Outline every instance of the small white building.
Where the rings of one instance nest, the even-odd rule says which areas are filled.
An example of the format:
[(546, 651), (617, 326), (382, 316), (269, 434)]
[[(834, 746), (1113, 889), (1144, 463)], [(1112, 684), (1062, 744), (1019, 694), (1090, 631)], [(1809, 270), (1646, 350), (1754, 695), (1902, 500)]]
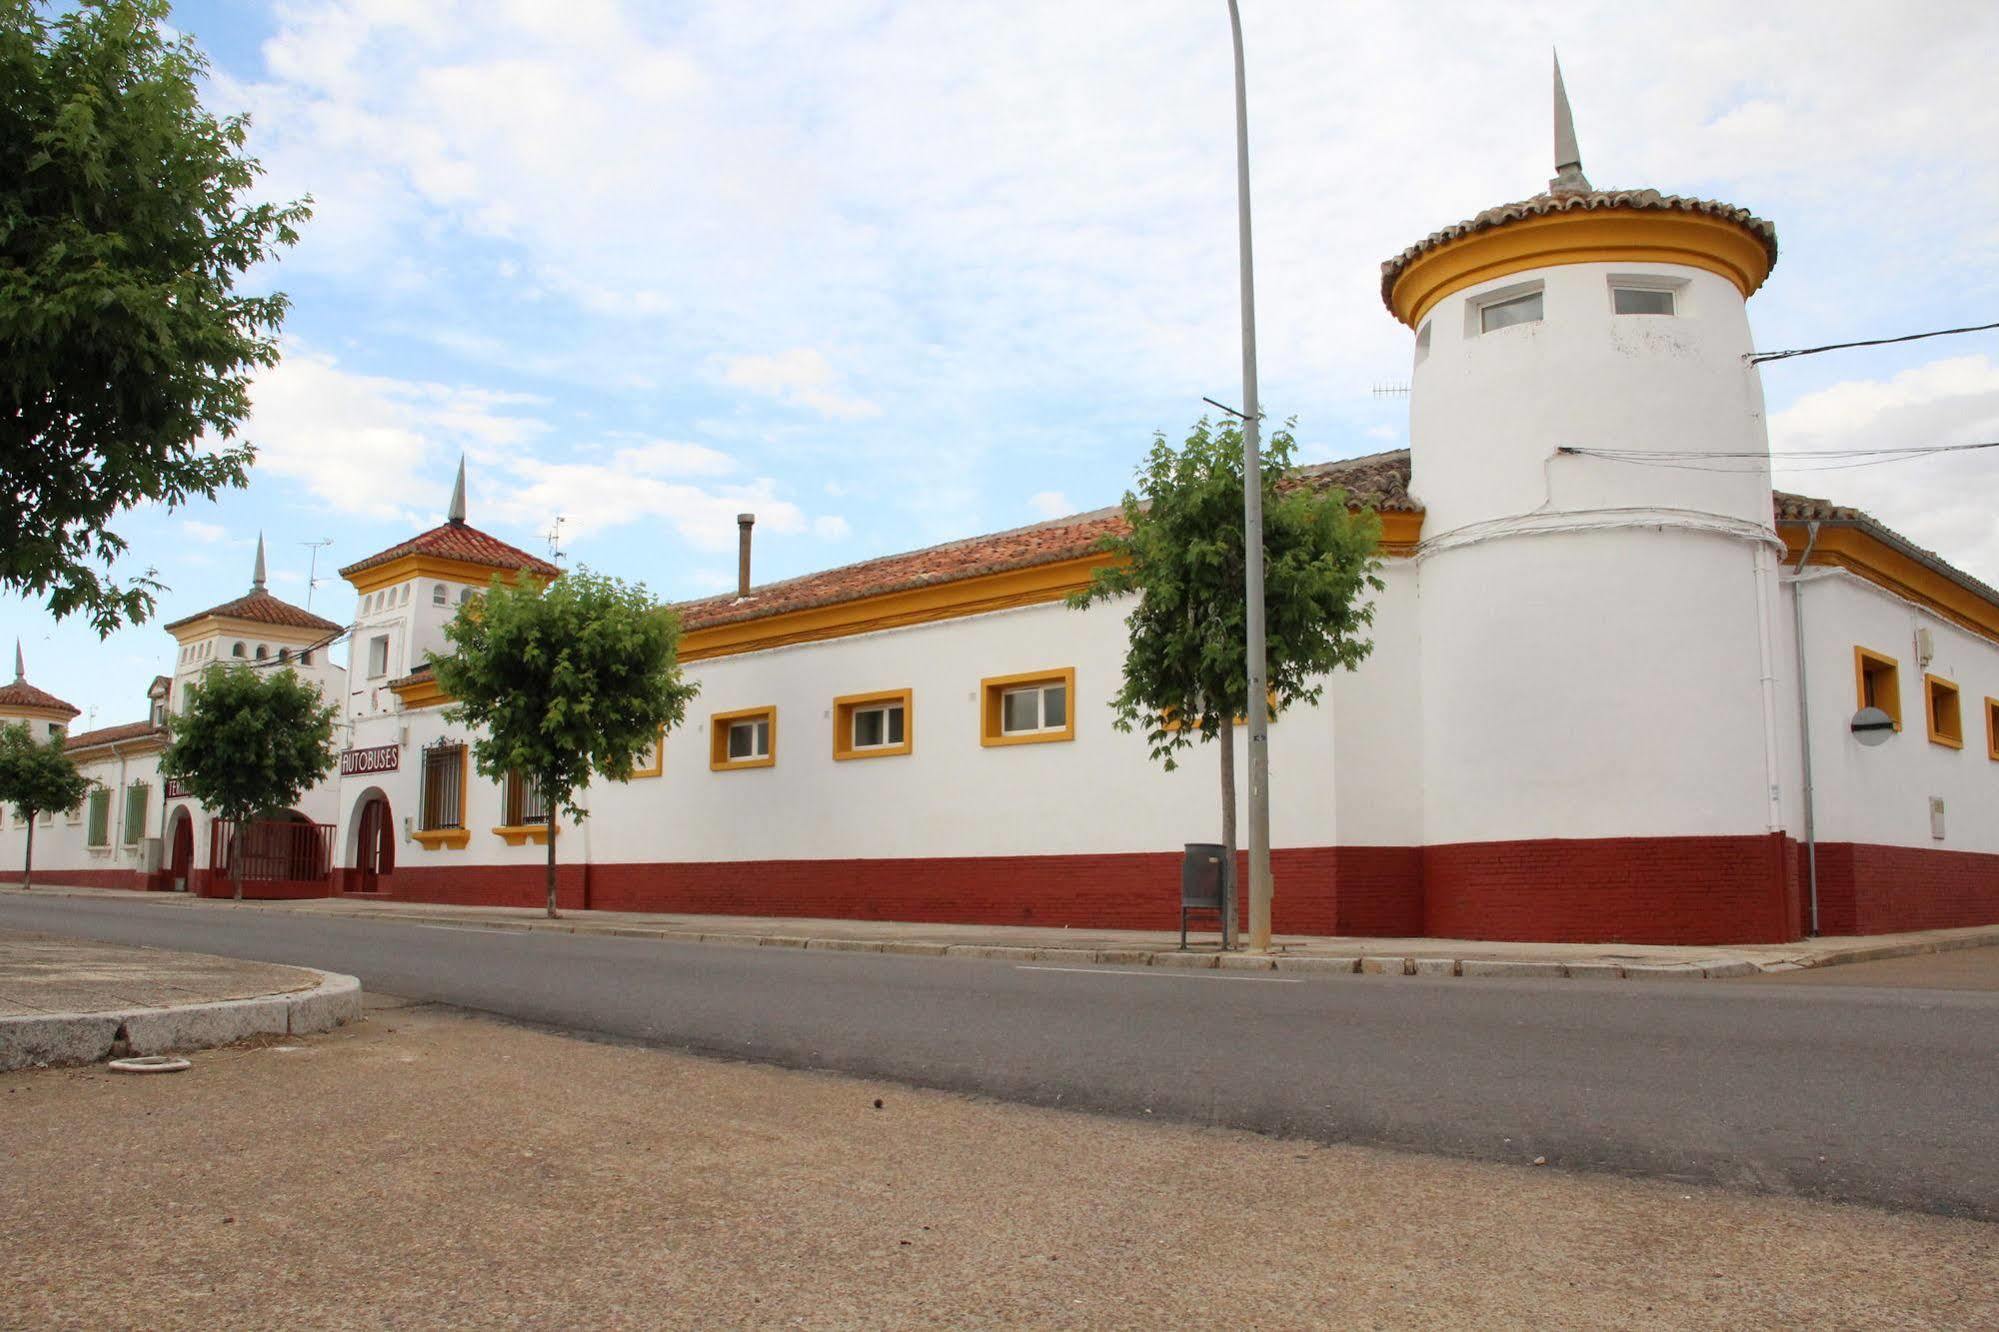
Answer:
[[(1999, 593), (1849, 507), (1772, 492), (1761, 388), (1746, 306), (1778, 258), (1774, 227), (1736, 207), (1639, 190), (1597, 190), (1585, 180), (1557, 84), (1557, 175), (1544, 192), (1437, 232), (1383, 265), (1383, 301), (1413, 335), (1410, 449), (1300, 469), (1298, 484), (1339, 488), (1383, 517), (1385, 566), (1368, 661), (1271, 726), (1276, 926), (1282, 932), (1648, 942), (1768, 941), (1999, 921)], [(1124, 609), (1060, 604), (1087, 583), (1115, 509), (780, 581), (682, 605), (682, 658), (701, 691), (686, 720), (630, 783), (594, 786), (585, 823), (559, 829), (562, 902), (608, 909), (1170, 929), (1180, 844), (1214, 837), (1214, 773), (1200, 760), (1166, 774), (1109, 721), (1125, 646)], [(362, 598), (354, 625), (338, 629), (262, 593), (169, 626), (183, 647), (170, 697), (216, 659), (294, 665), (343, 705), (342, 768), (296, 812), (327, 831), (327, 873), (306, 891), (437, 902), (531, 904), (540, 901), (545, 831), (533, 790), (478, 777), (426, 664), (451, 616), (497, 573), (561, 571), (466, 524), (461, 475), (449, 522), (342, 570)], [(48, 880), (199, 888), (206, 868), (179, 857), (179, 827), (201, 847), (202, 814), (169, 799), (162, 871), (146, 874), (147, 821), (107, 846), (94, 806), (67, 842), (36, 843)], [(71, 741), (117, 809), (153, 783), (158, 718)], [(324, 646), (345, 632), (351, 661), (343, 677), (325, 663)], [(1885, 711), (1892, 731), (1854, 731), (1863, 707)]]

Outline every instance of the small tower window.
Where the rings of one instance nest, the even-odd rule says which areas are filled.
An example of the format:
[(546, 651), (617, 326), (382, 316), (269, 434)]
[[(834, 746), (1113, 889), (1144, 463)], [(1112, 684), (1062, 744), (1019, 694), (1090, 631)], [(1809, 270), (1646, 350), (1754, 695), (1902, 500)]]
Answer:
[(443, 606), (447, 604), (448, 592), (446, 585), (440, 582), (433, 585), (432, 601), (435, 606)]
[(233, 645), (231, 652), (232, 657), (237, 658), (243, 658), (246, 654), (246, 647), (243, 642), (239, 641)]
[(266, 660), (268, 656), (268, 650), (266, 645), (259, 644), (255, 649), (254, 654), (254, 659), (260, 661)]
[(1614, 286), (1612, 290), (1613, 312), (1619, 315), (1654, 315), (1673, 316), (1676, 312), (1675, 292), (1669, 289), (1632, 286)]
[(1490, 333), (1512, 326), (1541, 321), (1543, 317), (1543, 291), (1536, 291), (1488, 302), (1478, 307), (1480, 333)]

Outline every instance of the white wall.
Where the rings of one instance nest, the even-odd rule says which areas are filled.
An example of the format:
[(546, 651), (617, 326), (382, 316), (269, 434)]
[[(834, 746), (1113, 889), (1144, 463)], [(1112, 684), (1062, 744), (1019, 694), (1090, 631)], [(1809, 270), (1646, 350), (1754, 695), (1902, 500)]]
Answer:
[[(1983, 700), (1999, 696), (1999, 646), (1852, 575), (1814, 569), (1802, 585), (1811, 705), (1816, 822), (1818, 839), (1999, 854), (1999, 764), (1988, 756)], [(1898, 660), (1903, 729), (1884, 744), (1868, 749), (1854, 738), (1849, 725), (1859, 706), (1854, 661), (1856, 645)], [(1925, 670), (1955, 682), (1960, 690), (1965, 744), (1961, 751), (1933, 743), (1926, 736), (1922, 677)], [(1927, 669), (1917, 664), (1914, 639), (1919, 626), (1930, 630), (1936, 654)], [(1932, 838), (1928, 800), (1934, 796), (1946, 800), (1944, 839)]]

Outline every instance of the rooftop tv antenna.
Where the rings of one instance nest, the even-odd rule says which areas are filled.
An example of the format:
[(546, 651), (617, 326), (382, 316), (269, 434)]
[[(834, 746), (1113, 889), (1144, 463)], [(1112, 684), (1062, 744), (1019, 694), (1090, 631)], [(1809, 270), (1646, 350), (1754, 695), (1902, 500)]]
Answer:
[(316, 560), (319, 549), (333, 545), (333, 539), (325, 538), (320, 540), (297, 543), (309, 548), (311, 552), (305, 608), (310, 611), (313, 593), (319, 582), (328, 580), (319, 580), (316, 576)]
[(554, 517), (552, 525), (546, 536), (550, 561), (559, 562), (566, 558), (566, 552), (560, 548), (561, 531), (565, 520), (564, 516), (558, 514)]

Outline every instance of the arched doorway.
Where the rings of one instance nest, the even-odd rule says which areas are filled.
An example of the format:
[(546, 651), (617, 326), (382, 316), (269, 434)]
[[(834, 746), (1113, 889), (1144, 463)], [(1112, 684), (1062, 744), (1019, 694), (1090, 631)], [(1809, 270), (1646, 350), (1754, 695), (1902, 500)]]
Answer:
[(191, 892), (194, 867), (194, 836), (192, 814), (184, 807), (176, 811), (170, 843), (168, 870), (169, 886), (173, 892)]
[(353, 859), (354, 875), (349, 891), (373, 893), (381, 890), (381, 878), (394, 871), (394, 848), (393, 825), (389, 801), (378, 791), (372, 790), (363, 796), (357, 812)]

